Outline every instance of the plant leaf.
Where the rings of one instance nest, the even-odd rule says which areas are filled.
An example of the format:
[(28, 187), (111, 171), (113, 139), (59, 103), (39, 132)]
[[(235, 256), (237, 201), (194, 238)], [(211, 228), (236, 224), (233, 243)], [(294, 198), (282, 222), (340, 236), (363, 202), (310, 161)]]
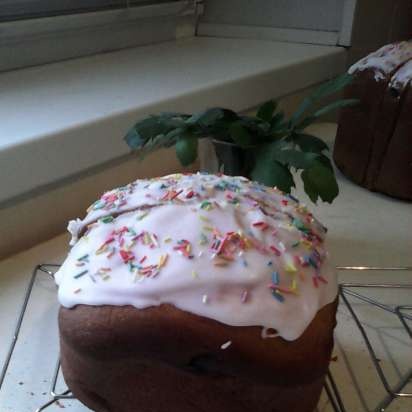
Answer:
[(291, 188), (295, 186), (293, 177), (288, 168), (273, 159), (272, 152), (276, 149), (277, 143), (262, 146), (257, 152), (256, 150), (255, 163), (250, 175), (252, 179), (268, 186), (275, 186), (285, 192), (290, 193)]
[(274, 159), (280, 163), (285, 165), (289, 165), (297, 169), (306, 169), (312, 167), (316, 162), (319, 156), (315, 153), (305, 152), (300, 151), (291, 149), (284, 150), (275, 151), (273, 154)]
[(233, 121), (239, 118), (235, 112), (231, 110), (217, 107), (211, 108), (201, 112), (194, 114), (186, 120), (186, 124), (192, 125), (196, 124), (202, 127), (210, 127), (215, 126), (218, 121), (222, 120)]
[(136, 130), (134, 127), (133, 128), (129, 130), (124, 139), (128, 145), (132, 150), (136, 150), (142, 148), (146, 141)]
[(247, 146), (251, 144), (252, 139), (247, 129), (239, 122), (235, 122), (229, 125), (229, 133), (231, 138), (234, 142), (240, 146)]
[[(217, 121), (223, 118), (224, 117), (224, 113), (223, 109), (219, 108), (210, 108), (212, 109), (208, 109), (198, 115), (196, 122), (202, 126), (207, 127), (212, 125)], [(193, 118), (196, 119), (196, 117)]]
[(256, 116), (257, 117), (267, 122), (270, 122), (275, 111), (277, 104), (274, 100), (269, 100), (261, 105), (258, 110)]
[(339, 108), (357, 105), (360, 101), (357, 99), (342, 99), (331, 103), (316, 111), (312, 114), (316, 117), (319, 117), (326, 114)]
[(307, 134), (303, 133), (293, 134), (292, 140), (302, 149), (300, 150), (307, 152), (320, 153), (325, 150), (329, 150), (327, 144), (322, 140), (314, 136)]
[(332, 164), (332, 163), (329, 157), (328, 157), (323, 154), (319, 154), (319, 156), (318, 161), (328, 168), (333, 172), (334, 172), (334, 170)]
[(184, 166), (188, 166), (196, 160), (197, 156), (198, 142), (197, 138), (191, 135), (186, 133), (178, 139), (175, 146), (176, 150), (176, 154), (180, 162)]
[(271, 130), (274, 131), (280, 128), (283, 128), (284, 126), (283, 122), (284, 118), (284, 112), (282, 111), (280, 111), (273, 116), (270, 122), (271, 126)]
[(318, 162), (315, 166), (304, 170), (301, 175), (302, 180), (304, 184), (304, 189), (312, 201), (316, 204), (319, 197), (324, 201), (331, 203), (335, 199), (339, 192), (338, 185), (333, 171), (321, 163)]
[(295, 126), (296, 130), (303, 130), (319, 118), (319, 117), (339, 108), (356, 105), (359, 101), (356, 99), (343, 99), (334, 102), (316, 111), (311, 115), (303, 119), (300, 123)]
[(302, 116), (313, 104), (319, 100), (324, 97), (335, 93), (342, 89), (352, 81), (353, 77), (349, 74), (345, 73), (323, 84), (319, 87), (302, 101), (298, 108), (291, 117), (290, 122), (292, 127), (296, 125), (299, 121)]

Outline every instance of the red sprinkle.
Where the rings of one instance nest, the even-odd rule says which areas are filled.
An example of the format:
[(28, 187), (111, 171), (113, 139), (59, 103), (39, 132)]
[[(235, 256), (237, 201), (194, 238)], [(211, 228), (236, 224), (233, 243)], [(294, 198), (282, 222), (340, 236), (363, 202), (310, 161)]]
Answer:
[(280, 256), (281, 254), (280, 250), (275, 247), (276, 246), (271, 245), (270, 248), (275, 254), (276, 256)]
[(115, 239), (115, 237), (114, 236), (110, 236), (104, 243), (104, 245), (108, 244), (114, 241)]
[(175, 192), (171, 195), (170, 200), (172, 200), (176, 198), (178, 196), (183, 192), (183, 189), (177, 192)]
[(119, 252), (124, 262), (125, 263), (126, 263), (134, 259), (134, 254), (132, 252), (128, 252), (124, 250), (120, 250), (120, 252)]
[(269, 226), (266, 222), (260, 221), (258, 222), (256, 222), (252, 224), (255, 227), (259, 227), (262, 231), (266, 230)]
[(286, 200), (281, 200), (282, 205), (287, 206), (288, 205), (288, 201)]
[(186, 194), (186, 198), (189, 199), (193, 197), (194, 195), (194, 194), (193, 190), (191, 190)]
[(146, 260), (147, 256), (146, 255), (142, 257), (139, 261), (139, 263), (142, 263)]
[(256, 226), (260, 226), (264, 224), (266, 222), (260, 221), (253, 223), (252, 225), (256, 227)]
[(288, 288), (277, 285), (271, 284), (269, 286), (270, 290), (271, 289), (288, 294), (294, 293), (296, 292)]
[(316, 288), (318, 288), (318, 279), (316, 277), (312, 277), (313, 283)]
[(294, 263), (299, 266), (301, 265), (301, 260), (298, 256), (294, 255), (296, 256), (293, 256)]

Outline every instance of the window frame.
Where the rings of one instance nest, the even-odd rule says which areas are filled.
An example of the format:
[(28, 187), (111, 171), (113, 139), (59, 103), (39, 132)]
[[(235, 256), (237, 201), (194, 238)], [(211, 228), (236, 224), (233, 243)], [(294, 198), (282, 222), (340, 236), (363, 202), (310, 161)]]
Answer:
[[(170, 40), (194, 34), (198, 14), (202, 11), (197, 0), (180, 0), (156, 4), (138, 6), (120, 9), (54, 16), (4, 22), (0, 23), (0, 72), (25, 67), (53, 62), (131, 47)], [(62, 41), (61, 48), (55, 43)], [(65, 47), (67, 54), (60, 49)]]

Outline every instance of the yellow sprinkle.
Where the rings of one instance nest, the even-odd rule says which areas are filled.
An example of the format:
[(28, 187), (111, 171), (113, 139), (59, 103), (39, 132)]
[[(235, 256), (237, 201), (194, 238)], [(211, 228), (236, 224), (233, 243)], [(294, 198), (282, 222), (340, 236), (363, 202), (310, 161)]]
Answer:
[(209, 226), (203, 226), (203, 229), (207, 231), (213, 231), (213, 227)]
[(190, 253), (191, 249), (191, 248), (190, 244), (187, 244), (185, 250), (186, 248), (186, 252), (189, 253)]
[(169, 243), (173, 240), (172, 239), (171, 237), (167, 237), (163, 239), (163, 242), (165, 243)]
[(198, 273), (194, 270), (192, 270), (192, 277), (194, 278), (198, 278)]
[(305, 239), (303, 240), (301, 240), (301, 244), (303, 244), (307, 249), (311, 249), (312, 247), (312, 243), (309, 241)]
[(200, 215), (199, 218), (201, 220), (205, 222), (209, 222), (210, 220), (205, 216)]
[(107, 249), (108, 245), (107, 247), (107, 244), (105, 244), (101, 246), (95, 253), (97, 255), (104, 253)]
[(291, 290), (295, 291), (297, 288), (297, 284), (296, 279), (293, 279), (292, 282), (291, 286)]
[(106, 275), (101, 278), (105, 281), (106, 281), (110, 279), (112, 277), (110, 275)]
[(158, 267), (159, 268), (163, 267), (166, 263), (168, 259), (168, 254), (164, 255), (161, 255), (159, 260)]
[(285, 271), (289, 273), (293, 273), (297, 271), (296, 267), (291, 263), (287, 263), (285, 266)]
[(221, 260), (216, 260), (214, 263), (215, 266), (225, 266), (229, 263), (227, 261)]

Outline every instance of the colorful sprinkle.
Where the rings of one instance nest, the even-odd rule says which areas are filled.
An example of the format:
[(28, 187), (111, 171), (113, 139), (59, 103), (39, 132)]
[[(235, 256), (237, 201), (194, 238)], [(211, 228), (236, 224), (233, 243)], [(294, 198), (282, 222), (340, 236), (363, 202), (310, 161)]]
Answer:
[(88, 270), (85, 270), (81, 272), (74, 276), (75, 279), (77, 279), (83, 276), (88, 273)]
[(146, 217), (149, 213), (150, 212), (145, 211), (147, 212), (143, 212), (141, 215), (137, 216), (136, 220), (140, 221)]
[(231, 346), (232, 342), (233, 341), (228, 340), (230, 341), (228, 341), (221, 345), (221, 349), (224, 350), (225, 350)]
[(271, 279), (272, 277), (272, 282), (274, 285), (278, 285), (279, 283), (279, 273), (276, 271), (272, 272), (272, 274)]

